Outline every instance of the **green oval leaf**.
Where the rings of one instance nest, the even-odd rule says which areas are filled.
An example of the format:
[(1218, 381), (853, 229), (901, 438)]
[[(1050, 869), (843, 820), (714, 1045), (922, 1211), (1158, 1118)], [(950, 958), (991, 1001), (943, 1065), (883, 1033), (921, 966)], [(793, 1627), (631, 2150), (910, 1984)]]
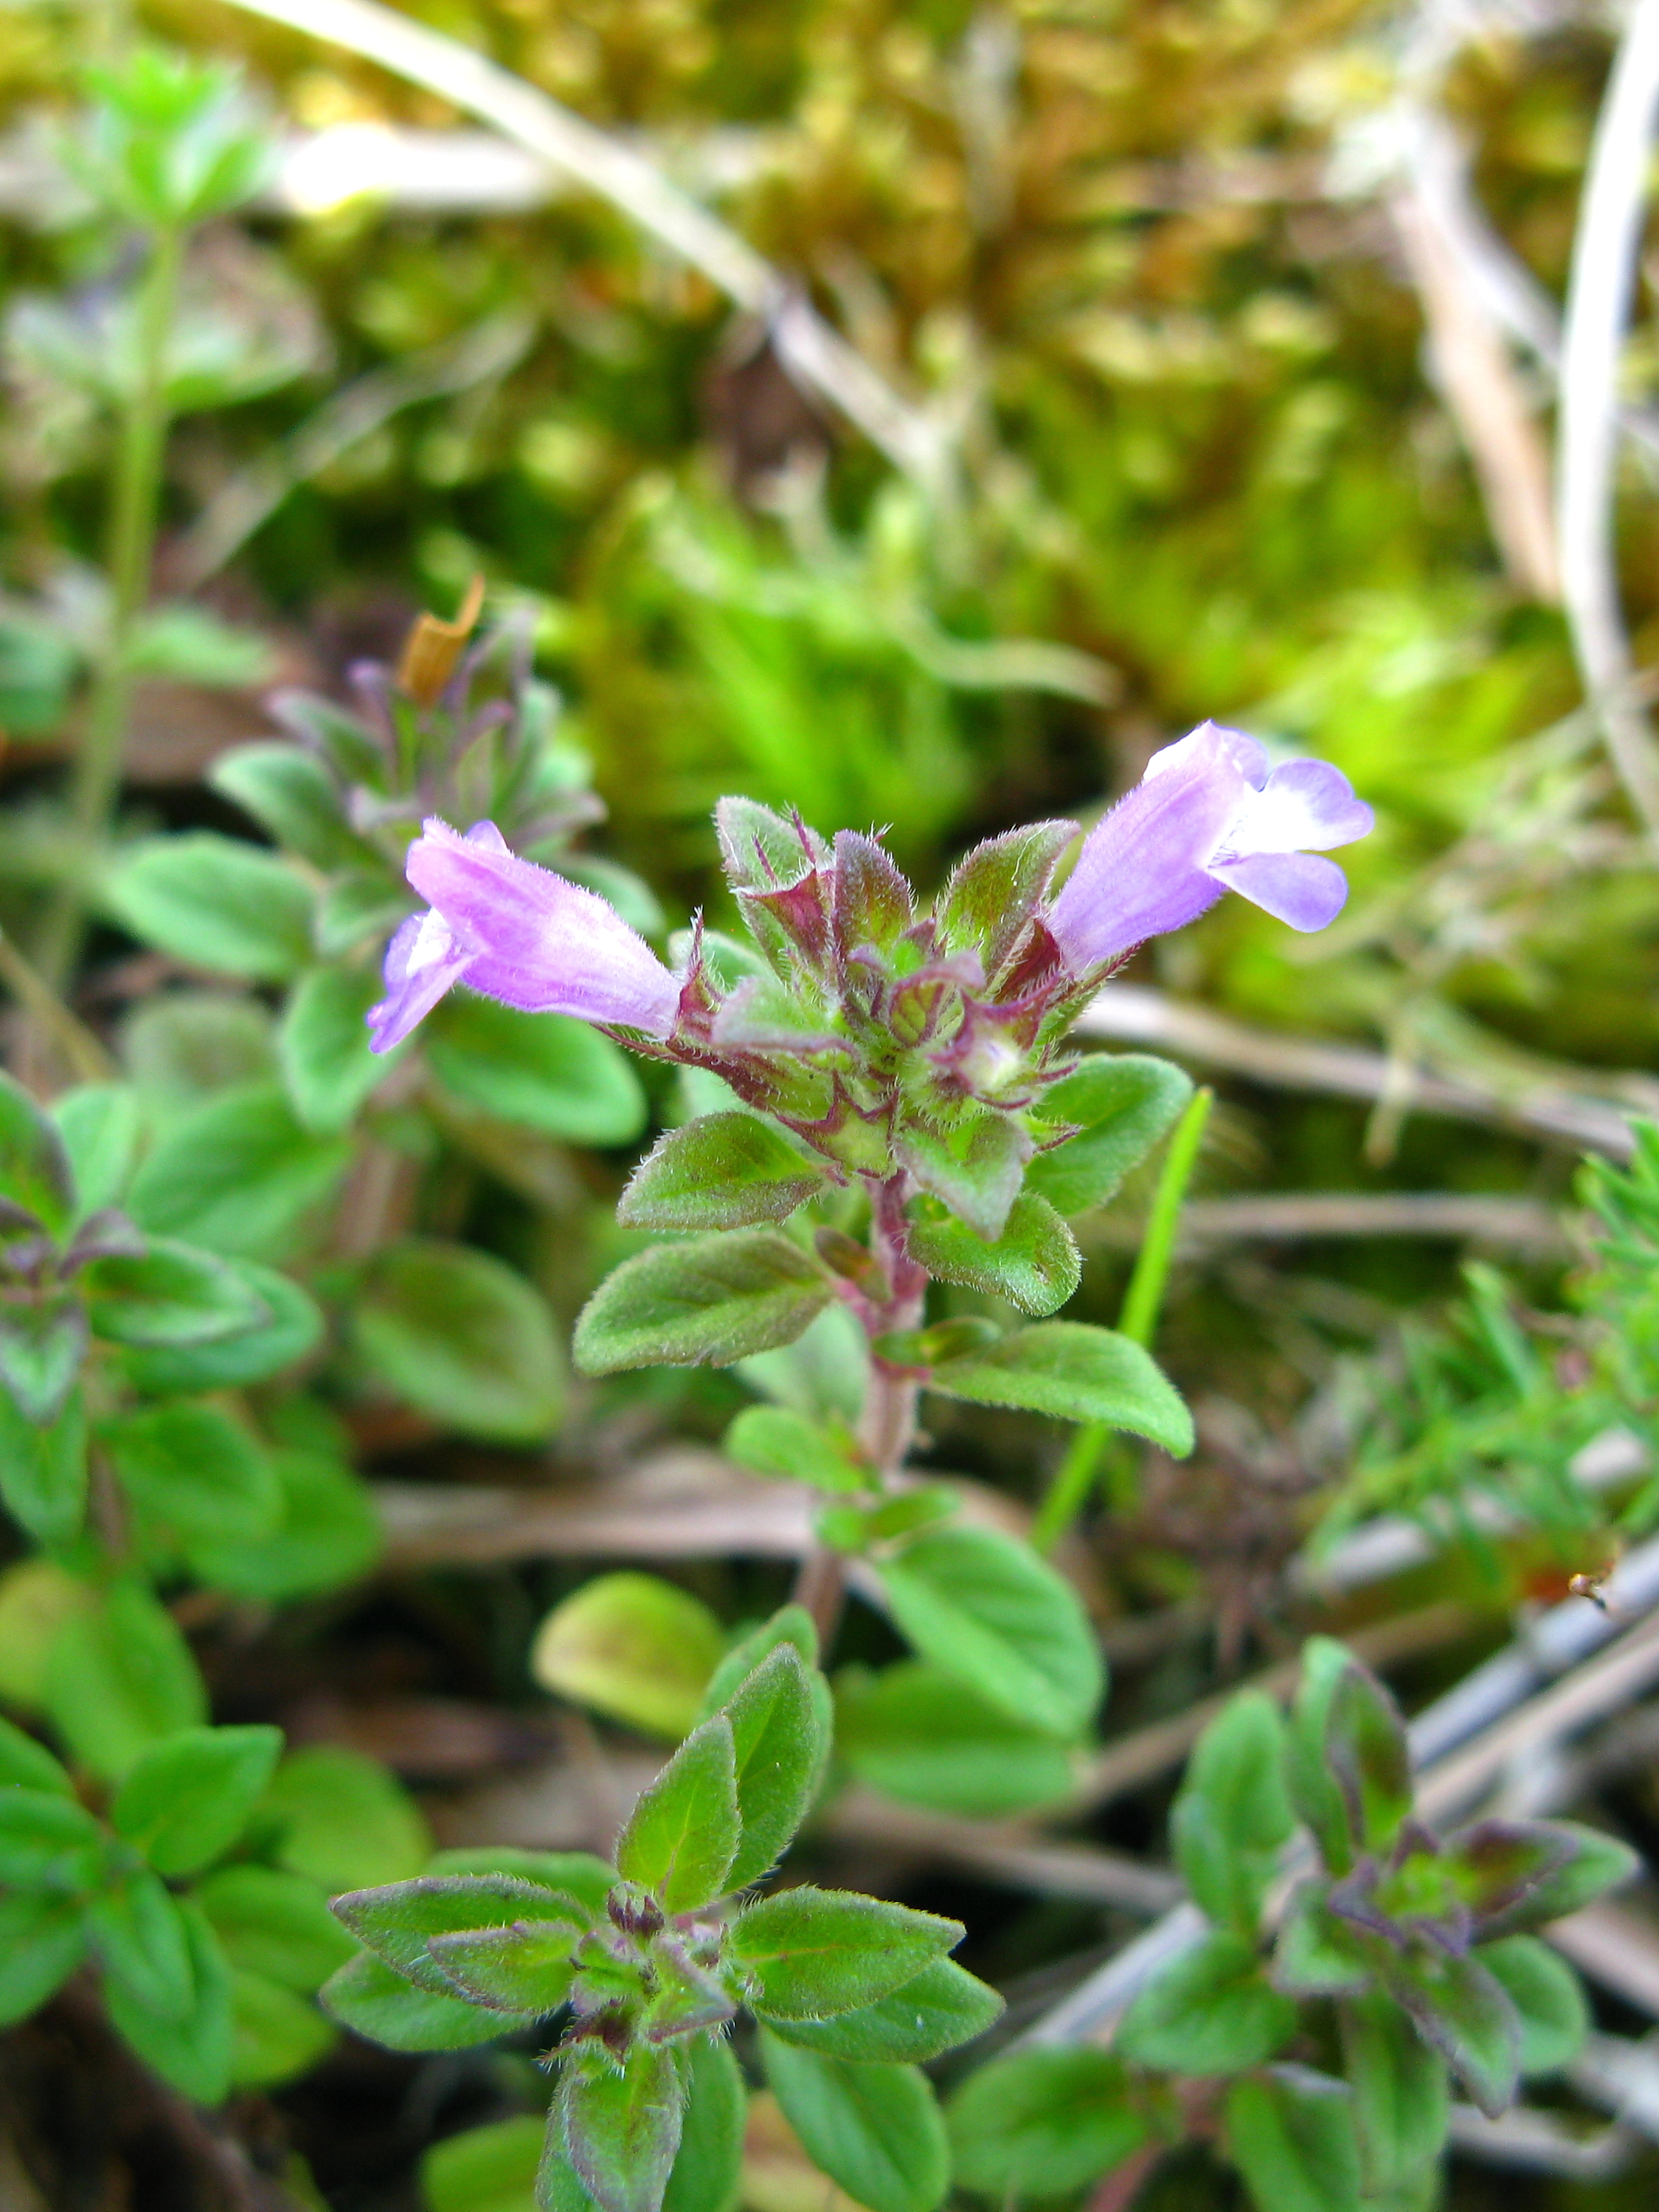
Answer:
[(962, 1939), (962, 1924), (857, 1893), (801, 1886), (770, 1895), (748, 1909), (732, 1925), (729, 1939), (732, 1955), (750, 1971), (754, 1984), (752, 2007), (761, 2016), (789, 2019), (822, 2018), (865, 2007), (902, 1986)]
[(1103, 1204), (1113, 1196), (1126, 1174), (1140, 1162), (1176, 1121), (1192, 1095), (1192, 1081), (1182, 1070), (1154, 1056), (1097, 1054), (1085, 1060), (1073, 1073), (1043, 1092), (1033, 1115), (1051, 1127), (1076, 1124), (1075, 1133), (1033, 1160), (1027, 1172), (1026, 1188), (1047, 1200), (1061, 1215), (1074, 1216)]
[(1026, 1546), (993, 1530), (954, 1525), (925, 1532), (876, 1569), (895, 1619), (908, 1638), (934, 1665), (959, 1678), (1000, 1711), (1065, 1741), (1076, 1738), (1089, 1725), (1104, 1690), (1104, 1670), (1096, 1637), (1071, 1584)]
[(110, 1808), (111, 1825), (162, 1875), (172, 1878), (195, 1873), (228, 1850), (240, 1834), (271, 1776), (283, 1744), (281, 1731), (270, 1726), (245, 1726), (189, 1729), (146, 1752), (126, 1776)]
[(1050, 1322), (1014, 1331), (989, 1346), (933, 1368), (925, 1387), (955, 1399), (1024, 1409), (1071, 1421), (1098, 1421), (1144, 1436), (1179, 1458), (1191, 1452), (1194, 1440), (1191, 1416), (1179, 1395), (1143, 1348), (1117, 1333), (1079, 1323)]
[(836, 1755), (859, 1779), (891, 1798), (930, 1810), (980, 1819), (1001, 1819), (1065, 1800), (1076, 1784), (1072, 1754), (1053, 1735), (1037, 1730), (971, 1690), (960, 1678), (933, 1665), (901, 1662), (874, 1674), (864, 1669), (848, 1669), (836, 1677)]
[(921, 1199), (914, 1206), (908, 1242), (912, 1256), (938, 1279), (1006, 1299), (1028, 1314), (1043, 1316), (1059, 1310), (1075, 1291), (1081, 1279), (1081, 1257), (1065, 1221), (1047, 1200), (1028, 1189), (1015, 1199), (1002, 1234), (989, 1243), (941, 1208), (936, 1200)]
[(1149, 2138), (1150, 2124), (1130, 2101), (1123, 2062), (1100, 2049), (1037, 2048), (1006, 2053), (969, 2075), (951, 2097), (946, 2115), (957, 2176), (963, 2185), (1002, 2202), (1054, 2197), (1083, 2187), (1121, 2163)]
[(337, 1971), (319, 1990), (319, 2002), (331, 2018), (365, 2039), (404, 2052), (465, 2049), (498, 2038), (515, 2025), (510, 2017), (479, 2008), (453, 1994), (440, 1995), (409, 1982), (372, 1954), (363, 1953)]
[(1252, 1942), (1219, 1930), (1169, 1960), (1133, 2002), (1118, 2031), (1117, 2045), (1131, 2062), (1194, 2075), (1225, 2074), (1261, 2063), (1276, 2053), (1296, 2031), (1298, 2016), (1295, 2002), (1272, 1988), (1264, 1977)]
[(754, 1115), (738, 1111), (705, 1115), (665, 1133), (635, 1171), (618, 1204), (617, 1218), (625, 1224), (650, 1230), (691, 1231), (732, 1229), (784, 1219), (823, 1184), (824, 1170), (771, 1125)]
[(793, 2045), (762, 2029), (760, 2041), (767, 2081), (812, 2162), (870, 2212), (933, 2212), (945, 2195), (950, 2178), (950, 2153), (944, 2124), (930, 2082), (915, 2066), (877, 2063), (854, 2063)]
[(260, 1083), (222, 1091), (174, 1122), (139, 1169), (130, 1194), (130, 1209), (141, 1227), (226, 1255), (268, 1261), (285, 1258), (341, 1181), (351, 1160), (351, 1147), (343, 1139), (317, 1138), (302, 1128), (277, 1085)]
[(585, 1023), (561, 1014), (527, 1014), (469, 994), (451, 996), (430, 1019), (425, 1042), (428, 1061), (441, 1083), (458, 1097), (497, 1118), (567, 1142), (599, 1146), (627, 1145), (637, 1138), (647, 1122), (647, 1104), (639, 1079), (621, 1048)]
[(541, 1625), (531, 1652), (531, 1673), (544, 1687), (650, 1734), (677, 1741), (696, 1724), (706, 1686), (721, 1656), (724, 1638), (718, 1619), (699, 1599), (655, 1576), (624, 1571), (595, 1577), (554, 1609)]
[(434, 1420), (469, 1434), (516, 1442), (538, 1442), (556, 1428), (563, 1408), (564, 1364), (550, 1312), (535, 1287), (497, 1259), (466, 1246), (412, 1237), (381, 1251), (368, 1266), (349, 1316), (353, 1343), (368, 1371), (383, 1388)]
[(708, 1236), (641, 1252), (614, 1270), (582, 1310), (574, 1335), (574, 1358), (582, 1373), (595, 1376), (650, 1365), (728, 1365), (743, 1358), (792, 1342), (829, 1301), (831, 1287), (812, 1259), (777, 1230), (757, 1229)]
[(196, 968), (261, 981), (283, 981), (298, 971), (310, 957), (313, 893), (298, 875), (276, 854), (206, 830), (144, 840), (130, 848), (105, 887), (105, 903), (113, 916), (137, 939)]
[(770, 2033), (782, 2039), (826, 2056), (855, 2062), (920, 2063), (974, 2039), (993, 2025), (1004, 2008), (1001, 1996), (950, 1959), (940, 1959), (899, 1989), (870, 2004), (828, 2020), (772, 2021)]
[(374, 969), (324, 966), (306, 974), (290, 995), (277, 1032), (279, 1060), (289, 1097), (301, 1126), (314, 1134), (332, 1135), (347, 1128), (371, 1092), (387, 1076), (398, 1054), (373, 1054), (365, 1018), (370, 1006), (382, 996), (385, 986)]

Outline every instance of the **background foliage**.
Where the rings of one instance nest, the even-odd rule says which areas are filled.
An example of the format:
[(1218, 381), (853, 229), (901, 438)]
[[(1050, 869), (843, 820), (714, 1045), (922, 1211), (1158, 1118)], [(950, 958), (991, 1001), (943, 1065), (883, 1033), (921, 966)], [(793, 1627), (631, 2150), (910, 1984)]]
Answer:
[[(395, 193), (268, 189), (193, 231), (181, 275), (154, 595), (122, 665), (131, 681), (117, 813), (76, 818), (58, 802), (112, 665), (106, 561), (113, 423), (133, 360), (131, 232), (94, 218), (48, 143), (81, 111), (86, 61), (130, 27), (122, 12), (27, 4), (0, 13), (6, 408), (0, 433), (0, 951), (13, 943), (50, 965), (52, 916), (69, 893), (96, 918), (66, 994), (81, 1027), (67, 1039), (15, 993), (9, 1066), (37, 1095), (119, 1081), (119, 1103), (58, 1108), (76, 1170), (148, 1234), (207, 1255), (286, 1334), (238, 1363), (234, 1328), (173, 1347), (96, 1334), (89, 1413), (115, 1474), (94, 1489), (93, 1540), (107, 1543), (112, 1486), (123, 1577), (13, 1473), (15, 1561), (0, 1584), (0, 1695), (84, 1769), (114, 1783), (133, 1755), (209, 1715), (291, 1747), (197, 1910), (216, 1929), (242, 1990), (243, 2137), (306, 2203), (487, 2205), (463, 2131), (535, 2101), (527, 2045), (458, 2059), (393, 2059), (332, 2034), (310, 2001), (339, 1958), (321, 1895), (421, 1871), (437, 1838), (610, 1850), (616, 1797), (695, 1717), (726, 1635), (786, 1595), (797, 1537), (755, 1534), (762, 1507), (705, 1455), (756, 1400), (826, 1415), (837, 1402), (836, 1346), (733, 1371), (573, 1380), (565, 1373), (573, 1318), (606, 1268), (635, 1248), (613, 1202), (648, 1134), (712, 1103), (679, 1077), (627, 1061), (587, 1032), (453, 1003), (374, 1093), (352, 1054), (422, 805), (494, 813), (659, 933), (704, 904), (726, 927), (709, 809), (732, 788), (823, 826), (890, 824), (892, 848), (930, 890), (976, 836), (1105, 805), (1159, 744), (1206, 714), (1337, 762), (1378, 809), (1347, 915), (1327, 938), (1300, 941), (1236, 901), (1142, 957), (1129, 981), (1242, 1024), (1194, 1182), (1159, 1356), (1194, 1403), (1196, 1457), (1121, 1448), (1062, 1558), (1113, 1652), (1109, 1745), (1279, 1659), (1310, 1626), (1373, 1630), (1432, 1602), (1460, 1609), (1395, 1670), (1409, 1705), (1499, 1641), (1516, 1604), (1560, 1595), (1652, 1520), (1652, 1158), (1626, 1183), (1574, 1139), (1645, 1104), (1658, 1042), (1659, 887), (1582, 699), (1549, 578), (1518, 564), (1458, 406), (1454, 331), (1411, 252), (1401, 107), (1431, 15), (1352, 0), (507, 0), (408, 10), (636, 144), (789, 275), (945, 441), (952, 481), (942, 492), (896, 472), (817, 394), (803, 392), (753, 320), (591, 193), (423, 210)], [(1085, 1751), (939, 1687), (872, 1613), (855, 1609), (838, 1674), (838, 1754), (866, 1792), (808, 1837), (805, 1863), (967, 1922), (966, 1961), (1030, 2017), (1134, 1923), (1082, 1891), (1006, 1886), (904, 1822), (1068, 1808)], [(1611, 47), (1600, 11), (1571, 5), (1474, 10), (1433, 83), (1492, 226), (1546, 295), (1560, 298)], [(468, 119), (339, 50), (225, 6), (138, 10), (138, 28), (248, 69), (267, 138)], [(376, 755), (349, 671), (395, 660), (417, 612), (451, 614), (481, 574), (489, 591), (477, 701), (511, 703), (451, 788), (452, 728), (425, 757)], [(1066, 1443), (1035, 1416), (931, 1401), (927, 1459), (1016, 1518), (1046, 1492)], [(1421, 1515), (1439, 1533), (1433, 1562), (1379, 1589), (1322, 1601), (1301, 1565), (1379, 1510)], [(1070, 1841), (1164, 1869), (1170, 1767), (1064, 1819)], [(1068, 1319), (1115, 1318), (1153, 1170), (1079, 1231), (1089, 1263)], [(1620, 570), (1638, 663), (1658, 622), (1657, 513), (1637, 448), (1620, 505)], [(1310, 1091), (1281, 1049), (1287, 1032), (1384, 1056), (1371, 1097)], [(758, 2212), (812, 2186), (776, 2106), (765, 2106), (749, 2154)], [(168, 1469), (213, 1447), (242, 1468), (241, 1514), (191, 1519)], [(297, 795), (234, 747), (325, 732), (331, 776)], [(1610, 1755), (1591, 1797), (1650, 1851), (1650, 1770)], [(280, 1881), (310, 1938), (273, 1974), (248, 1869)], [(1482, 2205), (1498, 2185), (1560, 2204), (1578, 2185), (1459, 2164), (1450, 2202)], [(1236, 2185), (1200, 2146), (1145, 2200), (1210, 2205)], [(1516, 404), (1543, 468), (1552, 395), (1525, 358), (1490, 406)], [(1477, 1101), (1462, 1118), (1413, 1109), (1413, 1079), (1443, 1079)], [(625, 1663), (606, 1641), (618, 1568), (664, 1575), (623, 1604)], [(101, 2123), (113, 2171), (145, 2177), (135, 2118)], [(1578, 1455), (1612, 1431), (1636, 1449), (1587, 1489)], [(1653, 364), (1644, 291), (1629, 361), (1631, 400), (1646, 398)], [(1652, 2152), (1595, 2200), (1646, 2201)], [(62, 2067), (20, 2029), (14, 2078)], [(82, 2021), (82, 2079), (115, 2065)], [(27, 2091), (6, 2090), (5, 2128), (33, 2129)], [(949, 1714), (963, 1748), (920, 1765)]]

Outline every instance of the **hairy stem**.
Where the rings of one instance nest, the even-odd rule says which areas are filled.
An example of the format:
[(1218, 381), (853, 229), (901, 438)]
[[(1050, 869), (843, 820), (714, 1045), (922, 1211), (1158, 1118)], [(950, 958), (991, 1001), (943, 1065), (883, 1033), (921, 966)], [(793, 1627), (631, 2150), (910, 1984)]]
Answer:
[[(869, 1249), (878, 1267), (882, 1295), (860, 1301), (860, 1317), (871, 1346), (884, 1334), (917, 1328), (922, 1320), (928, 1279), (926, 1271), (908, 1256), (904, 1206), (908, 1178), (902, 1171), (868, 1186), (872, 1213)], [(872, 1348), (868, 1390), (860, 1428), (860, 1443), (885, 1490), (902, 1470), (914, 1441), (919, 1385), (915, 1372), (884, 1361)], [(793, 1598), (812, 1613), (823, 1649), (827, 1650), (838, 1624), (847, 1590), (845, 1555), (819, 1544), (803, 1559)]]
[(1168, 2148), (1159, 2141), (1141, 2147), (1100, 2182), (1088, 2202), (1087, 2212), (1127, 2212)]
[[(177, 231), (162, 231), (155, 235), (138, 300), (137, 374), (119, 428), (109, 519), (108, 572), (112, 595), (108, 632), (90, 696), (70, 793), (71, 823), (88, 858), (107, 830), (119, 787), (132, 696), (131, 650), (135, 625), (149, 599), (167, 430), (167, 359), (168, 340), (176, 309), (184, 241)], [(65, 988), (78, 958), (85, 930), (84, 869), (76, 869), (58, 887), (42, 932), (38, 963), (47, 986), (59, 994)]]
[[(1211, 1090), (1200, 1087), (1191, 1098), (1170, 1140), (1119, 1321), (1120, 1332), (1146, 1347), (1151, 1346), (1167, 1285), (1182, 1206), (1213, 1098)], [(1091, 1492), (1111, 1431), (1106, 1424), (1093, 1421), (1079, 1428), (1032, 1526), (1032, 1542), (1040, 1552), (1050, 1552), (1075, 1520)]]

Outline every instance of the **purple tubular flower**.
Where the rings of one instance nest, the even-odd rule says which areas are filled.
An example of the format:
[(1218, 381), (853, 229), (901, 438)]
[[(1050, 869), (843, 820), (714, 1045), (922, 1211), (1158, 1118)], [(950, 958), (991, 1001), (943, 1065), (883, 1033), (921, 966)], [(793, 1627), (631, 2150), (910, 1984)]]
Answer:
[(440, 819), (429, 818), (405, 858), (407, 880), (429, 902), (429, 912), (405, 920), (390, 942), (385, 962), (386, 996), (368, 1012), (372, 1050), (383, 1053), (405, 1038), (457, 981), (519, 1010), (562, 1013), (666, 1037), (677, 1019), (680, 986), (635, 931), (599, 895), (512, 854), (493, 823), (480, 822), (462, 836)]
[(1339, 769), (1317, 759), (1297, 759), (1271, 770), (1264, 747), (1245, 734), (1207, 722), (1152, 757), (1141, 781), (1091, 831), (1048, 918), (1048, 926), (1073, 970), (1109, 962), (1151, 937), (1178, 929), (1199, 916), (1227, 890), (1234, 890), (1300, 933), (1321, 930), (1334, 920), (1346, 899), (1347, 884), (1340, 869), (1317, 852), (1364, 837), (1375, 818)]

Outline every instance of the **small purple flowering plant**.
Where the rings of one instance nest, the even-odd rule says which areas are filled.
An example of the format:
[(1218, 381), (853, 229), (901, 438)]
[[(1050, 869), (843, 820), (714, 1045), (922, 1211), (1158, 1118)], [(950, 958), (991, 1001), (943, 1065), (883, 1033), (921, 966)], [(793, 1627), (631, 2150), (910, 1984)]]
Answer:
[[(459, 985), (526, 1015), (575, 1017), (635, 1052), (717, 1079), (720, 1106), (669, 1129), (635, 1170), (618, 1207), (624, 1224), (662, 1237), (613, 1269), (576, 1322), (575, 1362), (592, 1376), (658, 1364), (731, 1366), (783, 1352), (838, 1312), (861, 1346), (856, 1401), (751, 1404), (726, 1431), (732, 1460), (817, 1491), (817, 1538), (788, 1606), (717, 1675), (701, 1719), (629, 1822), (593, 1899), (491, 1896), (454, 1881), (342, 1899), (337, 1907), (368, 1950), (325, 1994), (337, 2018), (383, 2035), (386, 1967), (422, 1989), (523, 2015), (568, 2005), (538, 2201), (574, 2211), (657, 2212), (672, 2180), (703, 2203), (681, 2147), (709, 2139), (713, 2102), (741, 2097), (721, 2034), (742, 2008), (755, 2014), (767, 2081), (826, 2175), (857, 2189), (823, 2122), (828, 2067), (884, 2069), (919, 2160), (918, 2205), (943, 2195), (950, 2166), (943, 2118), (916, 2062), (983, 2032), (997, 2001), (945, 1959), (954, 1925), (811, 1887), (745, 1899), (810, 1804), (829, 1745), (829, 1687), (812, 1670), (833, 1642), (855, 1558), (917, 1655), (906, 1684), (1047, 1748), (1039, 1797), (1063, 1791), (1105, 1686), (1098, 1644), (1074, 1589), (1026, 1542), (968, 1519), (955, 1492), (907, 1471), (921, 1392), (1138, 1432), (1179, 1456), (1193, 1447), (1188, 1409), (1142, 1345), (1114, 1330), (1050, 1318), (1079, 1286), (1082, 1263), (1066, 1219), (1103, 1203), (1188, 1104), (1188, 1079), (1155, 1059), (1078, 1054), (1067, 1035), (1093, 993), (1147, 938), (1190, 921), (1231, 887), (1300, 930), (1323, 927), (1346, 893), (1324, 850), (1365, 835), (1372, 817), (1337, 770), (1309, 760), (1273, 769), (1255, 740), (1208, 723), (1155, 757), (1143, 780), (1085, 839), (1058, 894), (1054, 878), (1081, 834), (1070, 820), (1022, 827), (970, 851), (927, 908), (873, 835), (818, 830), (743, 798), (716, 808), (720, 857), (744, 938), (693, 923), (664, 963), (621, 913), (586, 886), (514, 854), (496, 823), (429, 819), (407, 853), (406, 878), (427, 905), (397, 928), (368, 1022), (375, 1052), (399, 1047)], [(929, 1320), (926, 1297), (936, 1279), (1020, 1316), (1012, 1328), (977, 1312)], [(859, 1772), (859, 1715), (884, 1694), (842, 1680), (840, 1755)], [(772, 1731), (789, 1789), (775, 1815), (757, 1747)]]
[[(1080, 1261), (1063, 1217), (1103, 1201), (1135, 1155), (1161, 1133), (1185, 1100), (1185, 1080), (1156, 1061), (1078, 1057), (1066, 1034), (1090, 996), (1147, 938), (1190, 921), (1231, 887), (1299, 930), (1323, 927), (1346, 895), (1341, 872), (1319, 851), (1364, 836), (1372, 815), (1334, 767), (1304, 759), (1272, 769), (1257, 741), (1208, 723), (1155, 757), (1141, 782), (1087, 836), (1057, 896), (1054, 876), (1081, 833), (1072, 821), (1042, 822), (990, 840), (966, 855), (928, 911), (874, 836), (843, 830), (832, 838), (747, 799), (723, 799), (715, 813), (723, 866), (748, 941), (693, 925), (672, 972), (623, 917), (586, 887), (516, 856), (489, 821), (461, 833), (434, 818), (408, 851), (407, 877), (428, 907), (401, 925), (387, 951), (385, 994), (368, 1014), (376, 1051), (398, 1044), (457, 983), (526, 1012), (557, 1012), (600, 1025), (638, 1052), (719, 1077), (735, 1107), (671, 1131), (637, 1171), (621, 1207), (629, 1224), (740, 1240), (700, 1249), (697, 1266), (738, 1261), (797, 1284), (795, 1295), (732, 1297), (732, 1328), (652, 1329), (629, 1303), (665, 1264), (652, 1253), (628, 1263), (590, 1305), (577, 1334), (578, 1360), (595, 1373), (652, 1360), (725, 1362), (791, 1340), (833, 1294), (854, 1310), (873, 1346), (877, 1376), (915, 1377), (941, 1366), (939, 1346), (973, 1352), (962, 1330), (921, 1341), (927, 1278), (995, 1293), (1036, 1319), (1054, 1311), (1078, 1285)], [(810, 1253), (776, 1228), (809, 1198), (852, 1191), (868, 1200), (872, 1238), (858, 1251), (841, 1228), (821, 1228)], [(1139, 1407), (1132, 1425), (1175, 1443), (1186, 1418), (1148, 1361), (1128, 1388), (1131, 1348), (1118, 1340), (1104, 1357)], [(1004, 1394), (1040, 1389), (1004, 1346)], [(1108, 1419), (1128, 1407), (1095, 1358)], [(1060, 1346), (1052, 1337), (1024, 1348), (1039, 1365)], [(1090, 1348), (1076, 1333), (1068, 1351), (1087, 1370)]]

